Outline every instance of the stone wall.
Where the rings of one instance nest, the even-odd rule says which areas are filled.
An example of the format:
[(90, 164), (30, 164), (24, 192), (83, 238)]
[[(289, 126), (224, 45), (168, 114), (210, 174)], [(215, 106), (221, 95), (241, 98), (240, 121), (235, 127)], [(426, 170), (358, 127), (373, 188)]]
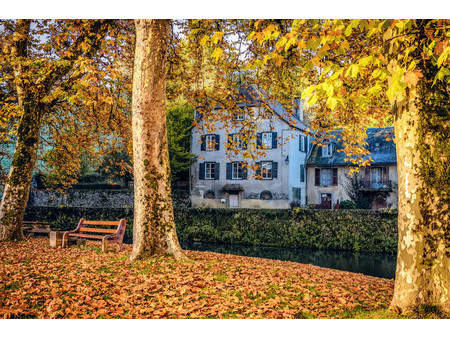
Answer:
[[(72, 189), (64, 193), (47, 190), (31, 190), (28, 206), (35, 207), (39, 206), (46, 207), (59, 207), (63, 206), (74, 207), (99, 208), (126, 208), (133, 207), (134, 203), (134, 191), (131, 189), (109, 190)], [(174, 207), (186, 207), (189, 203), (189, 199), (188, 192), (183, 190), (173, 190), (173, 201)]]

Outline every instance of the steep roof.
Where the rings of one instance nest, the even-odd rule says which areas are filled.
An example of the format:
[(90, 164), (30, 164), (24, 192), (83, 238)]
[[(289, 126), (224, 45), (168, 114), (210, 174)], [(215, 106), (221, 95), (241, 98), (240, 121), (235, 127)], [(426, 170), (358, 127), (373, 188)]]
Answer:
[[(365, 147), (370, 151), (369, 155), (365, 157), (367, 159), (371, 157), (373, 161), (370, 165), (393, 165), (397, 164), (395, 143), (393, 142), (394, 136), (394, 131), (393, 127), (387, 127), (385, 128), (368, 128), (366, 132), (367, 136), (366, 141), (369, 144)], [(330, 133), (336, 136), (334, 140), (330, 141), (334, 144), (332, 157), (322, 157), (322, 147), (317, 145), (313, 145), (310, 155), (307, 161), (307, 166), (347, 166), (351, 163), (345, 160), (346, 156), (343, 151), (339, 152), (337, 151), (338, 149), (343, 150), (342, 139), (340, 135), (340, 131), (334, 131)], [(387, 141), (388, 136), (391, 140)]]

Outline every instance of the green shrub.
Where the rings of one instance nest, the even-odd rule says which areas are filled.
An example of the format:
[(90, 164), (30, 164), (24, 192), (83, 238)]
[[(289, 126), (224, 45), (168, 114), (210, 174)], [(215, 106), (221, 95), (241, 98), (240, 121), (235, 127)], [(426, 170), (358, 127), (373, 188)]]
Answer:
[(356, 205), (353, 201), (347, 200), (345, 200), (340, 203), (340, 209), (356, 209)]
[[(300, 208), (289, 210), (255, 209), (239, 209), (175, 208), (175, 217), (178, 237), (182, 241), (191, 241), (198, 240), (206, 242), (252, 245), (260, 245), (358, 251), (395, 253), (397, 249), (397, 213), (390, 211), (366, 210), (319, 210)], [(24, 220), (36, 220), (48, 222), (55, 228), (63, 230), (74, 230), (81, 217), (91, 220), (118, 220), (124, 217), (127, 221), (125, 241), (131, 242), (132, 238), (133, 208), (93, 208), (57, 207), (28, 207)]]

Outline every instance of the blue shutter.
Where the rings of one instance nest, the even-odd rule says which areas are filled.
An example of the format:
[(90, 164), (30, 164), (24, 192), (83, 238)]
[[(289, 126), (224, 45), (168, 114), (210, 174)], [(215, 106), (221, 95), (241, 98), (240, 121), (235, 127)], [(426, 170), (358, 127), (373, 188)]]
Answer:
[(299, 140), (299, 151), (303, 151), (302, 145), (304, 144), (303, 141), (303, 136), (300, 135)]
[(247, 173), (248, 169), (245, 165), (244, 167), (244, 163), (246, 164), (246, 162), (242, 162), (241, 161), (242, 171), (242, 178), (243, 180), (247, 180), (248, 175)]
[(226, 166), (226, 178), (227, 180), (231, 180), (232, 178), (232, 163), (227, 163)]
[(262, 147), (262, 133), (257, 133), (257, 149), (261, 149)]
[(215, 149), (216, 151), (220, 149), (220, 135), (215, 135)]
[(272, 132), (272, 149), (276, 149), (277, 147), (277, 132)]
[(308, 140), (306, 135), (304, 138), (304, 151), (307, 152), (308, 152)]
[(206, 148), (205, 135), (202, 135), (201, 138), (201, 151), (206, 151)]
[(242, 149), (246, 150), (247, 148), (247, 139), (244, 134), (241, 134), (242, 140)]
[(215, 180), (219, 180), (220, 176), (220, 163), (215, 163), (214, 179)]
[(278, 162), (272, 162), (272, 178), (277, 178), (278, 174)]
[(199, 168), (199, 179), (201, 180), (205, 180), (205, 163), (200, 163)]
[(304, 165), (300, 165), (300, 182), (305, 182), (305, 167)]
[(260, 179), (261, 175), (261, 162), (257, 162), (256, 164), (257, 166), (256, 171), (255, 173), (257, 177), (256, 178), (256, 179)]
[(227, 141), (229, 145), (229, 150), (233, 139), (233, 135), (235, 134), (228, 134), (228, 136)]

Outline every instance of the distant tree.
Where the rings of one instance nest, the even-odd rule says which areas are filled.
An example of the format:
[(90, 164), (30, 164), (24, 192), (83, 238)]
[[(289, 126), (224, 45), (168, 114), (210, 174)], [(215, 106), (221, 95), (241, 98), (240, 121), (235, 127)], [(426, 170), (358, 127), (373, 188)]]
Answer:
[(183, 104), (167, 110), (167, 117), (168, 143), (171, 173), (171, 181), (179, 181), (188, 180), (189, 172), (192, 163), (195, 157), (190, 151), (191, 147), (191, 131), (193, 126), (194, 114), (193, 107)]

